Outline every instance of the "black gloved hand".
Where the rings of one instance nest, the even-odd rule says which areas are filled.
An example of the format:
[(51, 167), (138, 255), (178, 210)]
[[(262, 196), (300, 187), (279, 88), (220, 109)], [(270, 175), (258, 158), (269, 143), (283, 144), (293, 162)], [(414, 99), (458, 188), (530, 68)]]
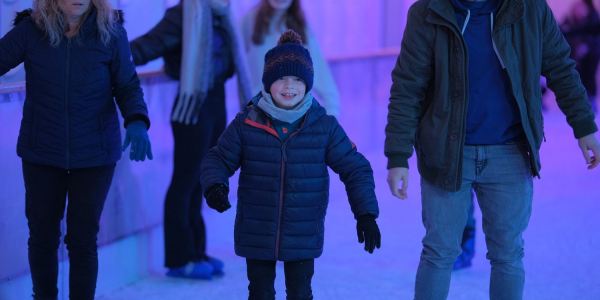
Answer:
[(231, 204), (228, 200), (228, 194), (229, 190), (228, 187), (223, 184), (215, 184), (208, 188), (205, 193), (205, 197), (207, 204), (210, 208), (214, 209), (221, 213), (231, 208)]
[(358, 239), (359, 243), (365, 243), (364, 249), (370, 253), (373, 253), (375, 247), (380, 248), (381, 244), (381, 236), (380, 231), (373, 215), (364, 215), (357, 218), (357, 231)]

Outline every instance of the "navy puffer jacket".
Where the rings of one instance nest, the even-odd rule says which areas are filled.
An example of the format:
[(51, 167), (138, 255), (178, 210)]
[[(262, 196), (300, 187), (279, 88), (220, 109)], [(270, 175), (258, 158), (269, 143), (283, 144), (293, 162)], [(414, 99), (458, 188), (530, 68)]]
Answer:
[(121, 138), (115, 100), (125, 120), (125, 125), (132, 120), (143, 120), (149, 125), (146, 106), (138, 77), (131, 56), (127, 35), (120, 22), (117, 26), (117, 33), (106, 46), (100, 40), (96, 25), (96, 10), (94, 9), (84, 23), (78, 36), (68, 39), (64, 38), (57, 47), (52, 47), (44, 31), (37, 27), (28, 10), (18, 14), (14, 28), (0, 40), (0, 76), (23, 62), (26, 73), (26, 97), (16, 153), (26, 162), (70, 169), (100, 166), (116, 162), (121, 156)]
[(373, 173), (369, 162), (357, 150), (335, 118), (325, 114), (325, 110), (313, 99), (313, 105), (308, 111), (300, 128), (283, 144), (264, 112), (254, 105), (248, 105), (244, 111), (239, 113), (219, 139), (217, 146), (211, 149), (203, 161), (201, 180), (203, 187), (207, 188), (218, 183), (228, 184), (228, 178), (240, 168), (237, 208), (234, 233), (236, 255), (252, 259), (293, 261), (317, 258), (322, 254), (324, 237), (324, 221), (329, 199), (329, 180), (328, 166), (339, 175), (346, 188), (351, 208), (355, 218), (368, 214), (377, 217), (379, 211), (374, 189)]

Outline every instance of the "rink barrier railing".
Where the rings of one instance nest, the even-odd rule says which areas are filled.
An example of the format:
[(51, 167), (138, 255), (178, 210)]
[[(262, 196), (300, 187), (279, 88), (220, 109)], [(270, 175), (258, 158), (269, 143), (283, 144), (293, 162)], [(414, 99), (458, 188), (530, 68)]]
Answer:
[[(400, 47), (390, 47), (377, 52), (352, 55), (345, 55), (330, 57), (326, 59), (331, 63), (338, 63), (342, 61), (347, 61), (378, 58), (382, 57), (397, 56), (400, 51)], [(158, 70), (139, 72), (138, 75), (142, 84), (150, 84), (160, 82), (168, 81), (169, 79), (164, 73), (162, 69)], [(21, 92), (25, 92), (25, 82), (16, 82), (14, 83), (4, 84), (0, 85), (0, 95)]]
[[(138, 75), (142, 84), (149, 84), (167, 81), (171, 80), (163, 73), (162, 69), (160, 70), (146, 71), (138, 73)], [(16, 82), (12, 83), (0, 85), (0, 95), (4, 94), (8, 94), (20, 92), (24, 92), (26, 90), (25, 86), (25, 82)]]

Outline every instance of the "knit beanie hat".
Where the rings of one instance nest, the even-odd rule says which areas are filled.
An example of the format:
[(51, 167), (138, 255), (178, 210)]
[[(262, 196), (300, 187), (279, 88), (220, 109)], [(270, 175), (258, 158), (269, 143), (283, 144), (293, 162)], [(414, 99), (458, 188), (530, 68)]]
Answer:
[(312, 60), (309, 51), (302, 46), (302, 40), (301, 35), (290, 29), (282, 34), (276, 46), (267, 52), (265, 56), (265, 63), (262, 80), (265, 91), (270, 92), (270, 88), (273, 83), (280, 78), (286, 76), (295, 76), (300, 78), (306, 83), (306, 94), (310, 91), (313, 85), (313, 81), (314, 73)]

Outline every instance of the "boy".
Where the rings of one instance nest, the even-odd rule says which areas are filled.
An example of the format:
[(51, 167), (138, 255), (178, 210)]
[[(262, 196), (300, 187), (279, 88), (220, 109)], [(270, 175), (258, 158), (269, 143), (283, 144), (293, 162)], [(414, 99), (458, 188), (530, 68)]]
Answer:
[(205, 197), (209, 206), (221, 213), (231, 207), (228, 200), (228, 179), (241, 167), (234, 235), (236, 254), (247, 259), (250, 299), (274, 299), (275, 261), (284, 261), (284, 266), (288, 299), (312, 299), (311, 280), (314, 270), (314, 259), (320, 256), (323, 249), (324, 223), (329, 193), (329, 179), (327, 166), (337, 173), (345, 184), (352, 211), (357, 221), (357, 231), (360, 243), (365, 242), (365, 250), (372, 253), (375, 247), (380, 248), (380, 232), (375, 220), (378, 215), (378, 205), (374, 191), (374, 179), (369, 162), (356, 149), (334, 117), (327, 115), (325, 111), (309, 93), (313, 83), (313, 68), (309, 52), (301, 44), (301, 37), (291, 29), (281, 36), (277, 46), (266, 53), (263, 77), (264, 90), (256, 96), (243, 112), (239, 113), (220, 138), (216, 147), (211, 149), (203, 162), (201, 180), (202, 186), (206, 187)]

